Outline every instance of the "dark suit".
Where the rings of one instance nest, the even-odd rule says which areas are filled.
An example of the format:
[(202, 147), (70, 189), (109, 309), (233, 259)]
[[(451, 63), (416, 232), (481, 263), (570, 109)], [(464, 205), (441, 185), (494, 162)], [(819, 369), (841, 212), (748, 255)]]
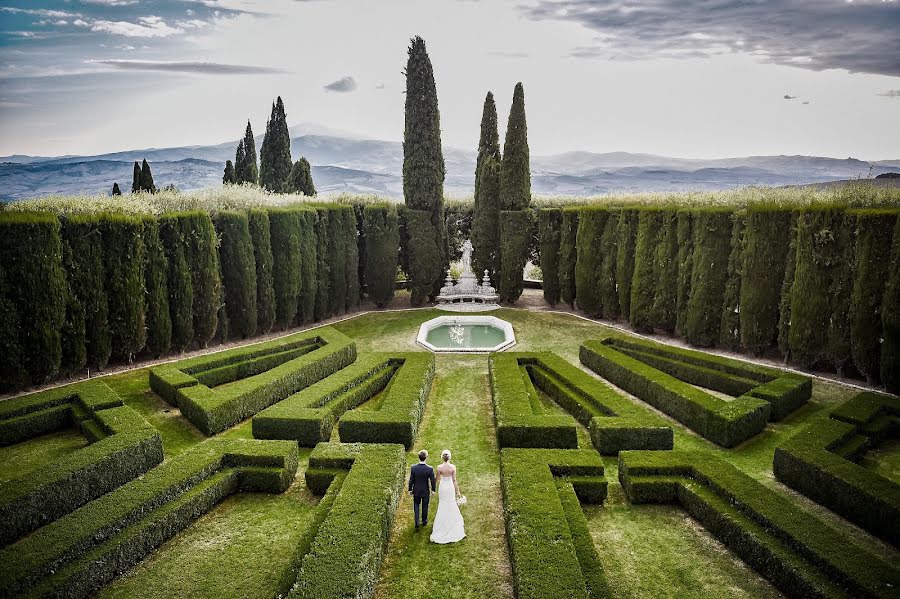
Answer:
[(413, 494), (414, 506), (414, 521), (418, 525), (420, 521), (419, 515), (421, 506), (421, 523), (427, 526), (428, 518), (428, 509), (430, 497), (430, 493), (436, 490), (436, 482), (433, 468), (422, 462), (412, 466), (409, 482), (409, 491)]

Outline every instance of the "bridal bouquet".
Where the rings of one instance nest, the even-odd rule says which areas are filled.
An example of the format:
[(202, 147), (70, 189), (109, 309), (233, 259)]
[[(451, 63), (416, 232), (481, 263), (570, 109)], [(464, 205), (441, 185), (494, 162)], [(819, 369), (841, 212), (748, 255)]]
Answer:
[(461, 496), (457, 498), (456, 503), (461, 506), (467, 504), (467, 497), (465, 496)]

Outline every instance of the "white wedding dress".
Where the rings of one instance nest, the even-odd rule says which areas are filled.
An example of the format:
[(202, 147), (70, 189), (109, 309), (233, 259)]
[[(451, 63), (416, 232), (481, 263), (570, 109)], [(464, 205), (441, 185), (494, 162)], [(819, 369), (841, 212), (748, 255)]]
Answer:
[(442, 475), (440, 481), (438, 489), (438, 508), (434, 521), (433, 528), (430, 538), (431, 542), (442, 544), (453, 543), (459, 541), (465, 537), (464, 522), (459, 507), (456, 502), (454, 482), (451, 477)]

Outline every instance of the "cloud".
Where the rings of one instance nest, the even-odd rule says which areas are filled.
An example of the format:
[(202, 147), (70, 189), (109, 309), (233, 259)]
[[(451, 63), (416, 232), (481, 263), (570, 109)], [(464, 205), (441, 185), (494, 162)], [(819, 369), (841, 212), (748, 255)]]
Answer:
[(324, 90), (340, 93), (346, 93), (354, 91), (357, 86), (355, 79), (351, 76), (346, 76), (324, 86)]
[(384, 83), (380, 83), (376, 85), (376, 89), (380, 90), (385, 89), (385, 85)]
[(81, 2), (88, 4), (94, 4), (106, 6), (126, 6), (136, 4), (138, 0), (81, 0)]
[(44, 9), (27, 9), (12, 7), (0, 7), (0, 12), (4, 12), (12, 14), (21, 14), (52, 18), (72, 18), (81, 16), (75, 13), (64, 11)]
[(135, 71), (150, 71), (213, 75), (245, 75), (283, 73), (281, 69), (267, 67), (206, 62), (172, 61), (128, 60), (112, 59), (108, 60), (87, 61), (88, 63), (109, 66), (120, 70)]
[(138, 18), (138, 23), (123, 21), (96, 20), (89, 24), (92, 32), (104, 32), (127, 37), (156, 38), (163, 38), (182, 33), (184, 29), (167, 25), (160, 16), (147, 16)]
[(591, 45), (574, 48), (569, 54), (583, 58), (645, 59), (654, 57), (688, 58), (737, 53), (749, 54), (768, 62), (815, 70), (838, 68), (850, 71), (900, 76), (900, 34), (900, 4), (878, 0), (797, 2), (793, 0), (771, 0), (767, 2), (716, 2), (712, 8), (707, 0), (656, 1), (633, 4), (617, 1), (598, 3), (591, 0), (537, 0), (522, 10), (533, 20), (558, 20), (579, 23), (597, 35)]
[(900, 90), (888, 90), (878, 94), (879, 96), (896, 99), (900, 99)]
[(786, 94), (783, 97), (783, 99), (788, 100), (792, 100), (797, 99), (797, 96), (793, 96)]

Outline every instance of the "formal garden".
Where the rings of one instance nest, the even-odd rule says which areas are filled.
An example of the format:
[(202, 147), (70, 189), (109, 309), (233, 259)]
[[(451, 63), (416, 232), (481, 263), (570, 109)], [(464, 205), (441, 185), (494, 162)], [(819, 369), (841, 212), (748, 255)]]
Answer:
[[(501, 162), (492, 96), (486, 104), (475, 198), (445, 201), (432, 67), (418, 37), (411, 46), (407, 90), (433, 92), (407, 95), (406, 202), (350, 195), (325, 199), (234, 184), (194, 193), (160, 192), (111, 197), (57, 197), (12, 203), (0, 211), (0, 417), (0, 597), (584, 598), (619, 597), (897, 597), (900, 586), (900, 193), (862, 183), (831, 190), (754, 188), (710, 194), (614, 196), (587, 199), (531, 198), (522, 85), (517, 86)], [(414, 528), (406, 478), (420, 448), (437, 455), (452, 448), (463, 492), (467, 539), (437, 546)], [(455, 282), (474, 276), (501, 305), (478, 304), (505, 327), (501, 351), (465, 353), (463, 329), (450, 330), (447, 352), (419, 342), (422, 324), (454, 313), (433, 305)], [(526, 263), (540, 268), (541, 281), (525, 281)]]

